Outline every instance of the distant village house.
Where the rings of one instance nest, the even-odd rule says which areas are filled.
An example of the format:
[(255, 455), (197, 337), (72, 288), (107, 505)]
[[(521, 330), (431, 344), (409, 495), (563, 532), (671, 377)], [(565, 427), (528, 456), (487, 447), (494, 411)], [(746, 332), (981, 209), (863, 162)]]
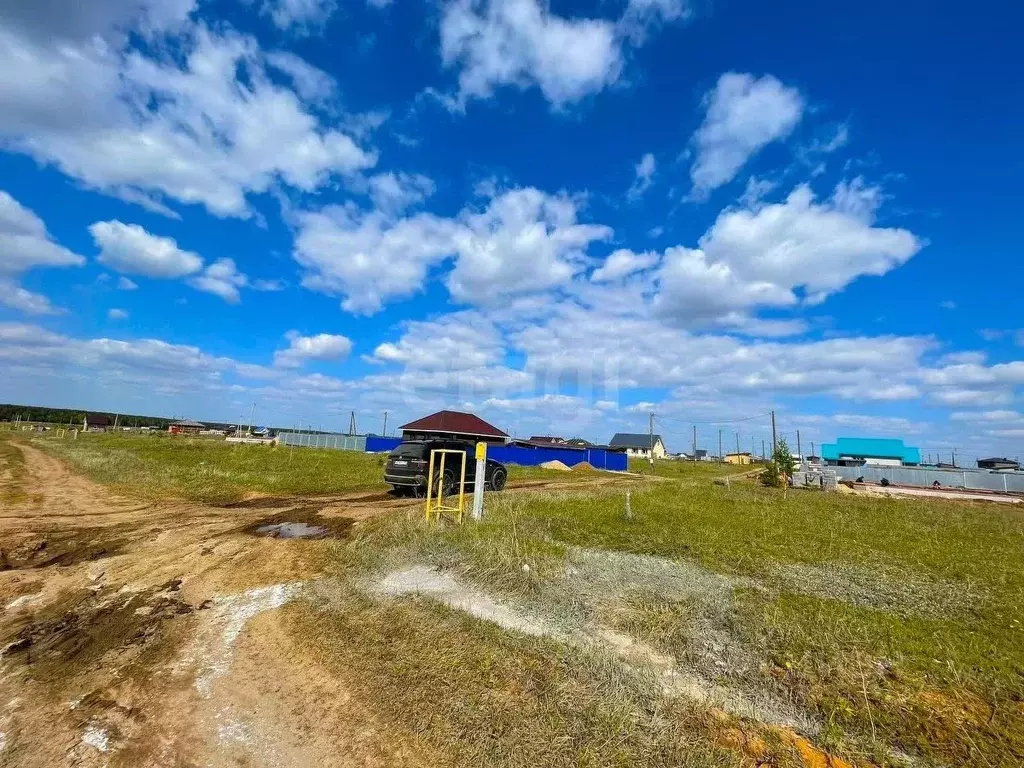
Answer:
[(648, 459), (652, 456), (657, 459), (662, 459), (666, 457), (667, 453), (663, 440), (659, 434), (629, 433), (615, 433), (608, 446), (613, 449), (617, 448), (625, 450), (628, 456)]

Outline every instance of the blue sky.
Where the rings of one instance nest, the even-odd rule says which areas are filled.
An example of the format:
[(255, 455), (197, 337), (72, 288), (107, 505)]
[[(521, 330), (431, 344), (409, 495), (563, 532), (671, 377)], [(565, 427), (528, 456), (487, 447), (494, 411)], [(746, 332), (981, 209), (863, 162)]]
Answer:
[(614, 430), (643, 430), (652, 410), (672, 450), (688, 449), (693, 422), (703, 445), (760, 443), (773, 408), (784, 436), (818, 442), (842, 435), (899, 436), (929, 452), (1017, 455), (1024, 440), (1024, 324), (1012, 296), (1023, 275), (1018, 255), (1023, 102), (1008, 7), (866, 2), (851, 6), (650, 0), (592, 3), (480, 0), (427, 3), (303, 0), (98, 0), (83, 8), (50, 0), (0, 8), (0, 400), (230, 421), (256, 404), (259, 422), (344, 428), (355, 409), (363, 430), (398, 424), (440, 407), (469, 409), (518, 434), (555, 433), (606, 440)]

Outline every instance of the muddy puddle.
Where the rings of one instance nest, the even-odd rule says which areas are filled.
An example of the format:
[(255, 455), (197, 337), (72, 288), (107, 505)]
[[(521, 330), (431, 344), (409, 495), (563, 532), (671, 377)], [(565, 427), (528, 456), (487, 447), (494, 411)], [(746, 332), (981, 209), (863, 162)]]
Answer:
[(32, 535), (15, 542), (5, 541), (0, 543), (0, 571), (20, 569), (40, 569), (52, 566), (70, 566), (79, 563), (97, 560), (119, 554), (128, 539), (113, 533), (109, 527), (60, 533)]
[(319, 514), (320, 510), (315, 507), (303, 507), (276, 514), (253, 522), (243, 530), (252, 535), (286, 539), (301, 538), (344, 538), (348, 536), (355, 521), (346, 517), (327, 517)]
[(136, 592), (109, 589), (99, 591), (77, 590), (64, 593), (55, 601), (7, 625), (0, 637), (0, 657), (5, 661), (20, 660), (41, 680), (71, 669), (78, 671), (98, 663), (111, 651), (122, 653), (131, 648), (136, 656), (161, 637), (168, 621), (207, 607), (207, 604), (191, 605), (179, 596), (180, 580), (175, 579), (165, 584)]

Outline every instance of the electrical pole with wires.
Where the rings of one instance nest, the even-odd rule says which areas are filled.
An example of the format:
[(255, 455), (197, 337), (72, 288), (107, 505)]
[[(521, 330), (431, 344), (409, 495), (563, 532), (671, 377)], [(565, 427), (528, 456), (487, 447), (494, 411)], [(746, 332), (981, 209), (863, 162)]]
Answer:
[(719, 438), (718, 442), (719, 444), (718, 453), (718, 457), (719, 463), (723, 463), (724, 459), (722, 445), (722, 431), (723, 430), (719, 429), (718, 438)]
[(693, 451), (693, 461), (697, 462), (697, 429), (696, 425), (693, 425), (693, 445), (692, 443)]
[(802, 463), (803, 460), (801, 448), (801, 443), (800, 432), (798, 429), (796, 432), (799, 461)]
[(738, 430), (735, 434), (736, 442), (736, 451), (737, 457), (740, 453), (740, 438)]
[(650, 411), (649, 418), (649, 463), (653, 470), (654, 464), (654, 413)]
[(773, 409), (771, 412), (772, 444), (772, 452), (773, 458), (778, 444), (777, 442), (776, 431), (775, 412)]
[(381, 436), (387, 437), (387, 428), (388, 412), (389, 411), (385, 410), (383, 416), (383, 435)]

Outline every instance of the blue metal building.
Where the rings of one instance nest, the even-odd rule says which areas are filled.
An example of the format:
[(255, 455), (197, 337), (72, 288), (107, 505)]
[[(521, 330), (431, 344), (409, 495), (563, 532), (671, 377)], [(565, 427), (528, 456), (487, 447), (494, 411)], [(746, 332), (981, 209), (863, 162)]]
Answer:
[(846, 466), (868, 464), (898, 466), (915, 466), (921, 463), (920, 450), (915, 447), (906, 446), (901, 439), (869, 438), (851, 438), (841, 437), (834, 443), (826, 443), (821, 445), (821, 456), (825, 464)]

